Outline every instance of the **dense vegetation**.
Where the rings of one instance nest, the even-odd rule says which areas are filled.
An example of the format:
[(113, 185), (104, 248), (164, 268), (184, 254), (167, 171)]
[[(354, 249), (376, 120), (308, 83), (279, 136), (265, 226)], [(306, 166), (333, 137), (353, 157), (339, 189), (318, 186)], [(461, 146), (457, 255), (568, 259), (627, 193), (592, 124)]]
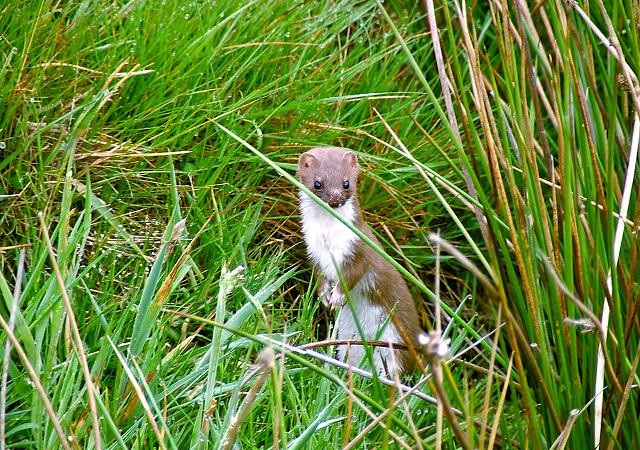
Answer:
[[(638, 167), (640, 92), (640, 8), (632, 0), (519, 2), (345, 1), (67, 1), (32, 1), (0, 3), (0, 373), (0, 449), (297, 448), (533, 448), (634, 448), (640, 441), (638, 388), (640, 279)], [(297, 221), (295, 165), (299, 153), (315, 145), (340, 145), (357, 150), (364, 171), (359, 196), (368, 220), (409, 281), (427, 330), (438, 329), (449, 342), (449, 358), (426, 357), (424, 372), (403, 382), (417, 386), (417, 395), (401, 395), (381, 382), (346, 373), (330, 362), (331, 348), (303, 346), (326, 338), (328, 316), (317, 300)]]

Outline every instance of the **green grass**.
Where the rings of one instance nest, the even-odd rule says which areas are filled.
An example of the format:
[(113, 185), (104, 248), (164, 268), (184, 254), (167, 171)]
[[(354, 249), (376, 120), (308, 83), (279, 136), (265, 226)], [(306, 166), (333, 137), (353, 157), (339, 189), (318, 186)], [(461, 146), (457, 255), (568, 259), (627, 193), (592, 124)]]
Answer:
[[(477, 2), (458, 12), (458, 2), (435, 4), (435, 35), (419, 2), (283, 2), (164, 2), (17, 2), (0, 7), (0, 278), (1, 354), (0, 449), (107, 448), (229, 448), (342, 448), (590, 448), (627, 449), (640, 442), (638, 395), (639, 320), (638, 172), (630, 176), (634, 118), (640, 107), (640, 96), (631, 89), (640, 58), (636, 4), (627, 0), (570, 5), (557, 1), (517, 7), (508, 2)], [(349, 376), (300, 347), (326, 338), (327, 315), (317, 300), (297, 221), (296, 184), (291, 178), (299, 152), (321, 144), (346, 146), (358, 151), (364, 172), (359, 194), (367, 218), (411, 284), (428, 330), (442, 307), (443, 332), (456, 358), (442, 364), (431, 359), (424, 374), (406, 382), (438, 400), (440, 408), (418, 395), (400, 400), (378, 381)], [(593, 398), (602, 382), (602, 412)], [(606, 359), (598, 365), (598, 346), (604, 344)], [(613, 44), (607, 49), (599, 33)]]

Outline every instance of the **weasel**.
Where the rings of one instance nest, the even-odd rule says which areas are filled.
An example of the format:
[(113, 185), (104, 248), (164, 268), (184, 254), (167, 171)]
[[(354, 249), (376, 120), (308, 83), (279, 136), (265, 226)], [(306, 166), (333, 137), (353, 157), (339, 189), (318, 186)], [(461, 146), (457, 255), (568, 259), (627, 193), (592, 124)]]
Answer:
[[(315, 267), (323, 276), (319, 292), (322, 301), (331, 309), (338, 309), (337, 339), (377, 340), (414, 346), (420, 329), (417, 311), (404, 279), (393, 266), (365, 243), (351, 230), (318, 204), (316, 200), (301, 191), (299, 195), (302, 229), (308, 254)], [(360, 170), (356, 154), (350, 150), (336, 147), (318, 147), (300, 155), (297, 174), (301, 182), (349, 223), (378, 245), (378, 241), (364, 220), (356, 195), (358, 177)], [(376, 372), (389, 374), (412, 371), (415, 362), (408, 351), (397, 351), (392, 359), (388, 348), (376, 347), (372, 354)], [(364, 347), (340, 345), (337, 350), (339, 359), (359, 366), (366, 353)], [(352, 305), (347, 304), (339, 278), (340, 273), (350, 294)], [(358, 323), (365, 335), (360, 336)]]

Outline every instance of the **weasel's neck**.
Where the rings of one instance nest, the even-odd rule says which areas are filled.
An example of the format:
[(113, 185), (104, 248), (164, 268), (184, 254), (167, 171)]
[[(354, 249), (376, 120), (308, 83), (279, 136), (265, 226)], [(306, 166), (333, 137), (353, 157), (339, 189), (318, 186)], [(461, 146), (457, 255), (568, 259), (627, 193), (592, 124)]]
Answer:
[[(302, 215), (302, 228), (309, 256), (324, 274), (328, 278), (333, 281), (338, 281), (336, 266), (341, 269), (346, 259), (354, 253), (359, 239), (356, 234), (307, 195), (307, 194), (300, 192), (300, 207)], [(357, 226), (360, 219), (360, 212), (356, 199), (352, 197), (343, 206), (333, 209), (348, 222)]]

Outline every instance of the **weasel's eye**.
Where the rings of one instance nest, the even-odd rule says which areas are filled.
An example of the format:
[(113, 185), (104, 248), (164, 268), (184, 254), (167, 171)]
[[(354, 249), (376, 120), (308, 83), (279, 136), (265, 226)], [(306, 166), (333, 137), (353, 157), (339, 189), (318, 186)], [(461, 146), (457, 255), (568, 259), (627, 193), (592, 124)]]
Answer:
[(349, 181), (347, 180), (343, 182), (343, 188), (346, 189), (344, 190), (349, 189), (350, 185)]
[(318, 190), (322, 189), (322, 182), (318, 181), (315, 181), (314, 183), (314, 187), (317, 191)]

